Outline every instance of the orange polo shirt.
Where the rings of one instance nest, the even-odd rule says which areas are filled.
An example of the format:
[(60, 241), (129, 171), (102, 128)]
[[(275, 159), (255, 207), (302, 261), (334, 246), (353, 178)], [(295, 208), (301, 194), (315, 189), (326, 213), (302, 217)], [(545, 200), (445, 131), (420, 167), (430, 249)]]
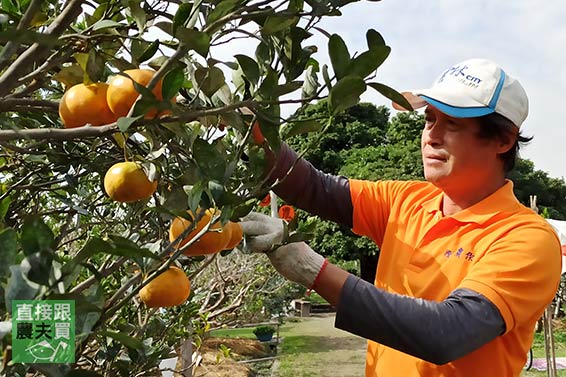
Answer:
[(520, 203), (513, 194), (513, 186), (510, 181), (486, 199), (452, 216), (443, 216), (441, 209), (443, 193), (429, 182), (407, 181), (388, 181), (376, 182), (349, 180), (353, 209), (353, 232), (372, 238), (381, 249), (375, 282), (376, 286), (389, 292), (441, 302), (456, 288), (467, 288), (482, 294), (497, 306), (506, 324), (506, 333), (473, 352), (445, 365), (436, 365), (371, 341), (367, 343), (366, 376), (391, 377), (431, 376), (486, 377), (519, 376), (533, 339), (535, 324), (555, 295), (560, 280), (561, 264), (560, 243), (554, 231), (544, 219)]

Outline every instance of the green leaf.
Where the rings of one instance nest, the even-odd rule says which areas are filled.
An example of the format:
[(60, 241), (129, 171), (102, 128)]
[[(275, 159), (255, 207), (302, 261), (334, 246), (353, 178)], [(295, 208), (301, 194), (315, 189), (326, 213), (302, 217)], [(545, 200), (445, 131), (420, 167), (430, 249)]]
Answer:
[(271, 46), (265, 42), (261, 41), (256, 48), (255, 54), (258, 64), (264, 68), (270, 67), (271, 64), (273, 59), (273, 55), (272, 53)]
[(314, 65), (309, 65), (306, 70), (304, 75), (305, 79), (304, 83), (302, 87), (302, 91), (301, 98), (306, 99), (312, 98), (316, 94), (318, 89), (320, 85), (318, 79), (316, 68)]
[(249, 57), (238, 53), (235, 57), (245, 76), (248, 80), (250, 82), (255, 86), (259, 82), (260, 72), (259, 67), (256, 61)]
[(51, 250), (54, 240), (54, 236), (51, 230), (43, 221), (39, 216), (31, 216), (26, 218), (22, 227), (21, 238), (22, 247), (25, 255), (28, 256), (38, 252)]
[(260, 86), (259, 90), (260, 98), (264, 100), (269, 100), (276, 99), (276, 91), (278, 84), (278, 77), (276, 72), (270, 67), (269, 67), (263, 81)]
[(331, 90), (333, 85), (332, 84), (329, 75), (328, 71), (328, 67), (325, 63), (322, 68), (322, 73), (323, 79), (328, 90)]
[(88, 57), (85, 71), (87, 76), (89, 80), (93, 82), (98, 82), (102, 79), (104, 72), (105, 64), (105, 60), (101, 55), (97, 53), (96, 49), (91, 49), (88, 54)]
[(25, 278), (20, 265), (12, 265), (10, 268), (11, 275), (8, 281), (5, 292), (5, 297), (6, 309), (10, 314), (12, 311), (12, 300), (29, 300), (33, 299), (38, 291), (39, 287), (36, 283), (31, 282)]
[(261, 30), (262, 35), (267, 36), (265, 35), (270, 35), (289, 28), (294, 25), (299, 21), (299, 17), (290, 16), (286, 15), (272, 15), (268, 16)]
[(15, 230), (11, 228), (8, 228), (1, 231), (0, 232), (0, 278), (2, 278), (9, 273), (9, 266), (15, 264), (16, 260), (17, 250), (17, 235)]
[(347, 70), (349, 75), (360, 76), (358, 77), (365, 78), (373, 72), (385, 61), (389, 54), (391, 50), (391, 48), (387, 46), (380, 46), (364, 52), (358, 56), (351, 60), (351, 62)]
[(206, 58), (208, 54), (210, 46), (210, 37), (208, 34), (195, 29), (189, 29), (181, 27), (176, 31), (175, 36), (188, 47), (196, 52), (203, 57)]
[(322, 129), (322, 125), (319, 121), (315, 120), (298, 120), (291, 123), (286, 127), (285, 131), (285, 139), (296, 135), (303, 134), (311, 132), (317, 132)]
[(112, 255), (123, 256), (130, 258), (138, 263), (140, 257), (155, 259), (159, 257), (147, 249), (139, 247), (137, 244), (125, 238), (115, 235), (110, 235), (107, 241), (97, 237), (90, 238), (73, 259), (63, 266), (62, 271), (64, 275), (70, 274), (76, 266), (88, 260), (94, 255), (98, 253), (104, 253)]
[(196, 184), (190, 187), (186, 191), (188, 198), (188, 205), (192, 212), (196, 214), (200, 206), (200, 204), (204, 190), (203, 181), (198, 181)]
[(380, 83), (368, 83), (368, 85), (374, 89), (387, 98), (391, 100), (406, 109), (412, 111), (413, 109), (409, 102), (406, 100), (407, 99), (394, 89), (390, 87)]
[(214, 66), (207, 68), (198, 68), (194, 74), (200, 90), (206, 95), (210, 97), (225, 84), (225, 78), (223, 72), (220, 68)]
[(280, 107), (277, 105), (271, 105), (267, 107), (260, 110), (257, 114), (257, 118), (259, 123), (260, 129), (263, 135), (267, 140), (272, 148), (277, 151), (280, 147), (280, 142), (281, 142), (279, 134), (280, 118)]
[(102, 29), (109, 28), (121, 27), (125, 26), (121, 24), (115, 21), (114, 21), (107, 19), (102, 19), (93, 24), (92, 29), (93, 31), (97, 31)]
[(143, 350), (144, 348), (143, 342), (135, 338), (123, 333), (106, 330), (101, 330), (99, 334), (113, 339), (119, 342), (128, 348), (132, 349)]
[(333, 69), (337, 80), (340, 80), (348, 74), (348, 68), (350, 64), (350, 55), (347, 47), (345, 43), (341, 37), (337, 34), (333, 34), (329, 39), (328, 48), (330, 58)]
[(366, 34), (366, 38), (368, 47), (371, 50), (382, 47), (386, 45), (385, 41), (381, 35), (380, 33), (373, 29), (369, 29)]
[(287, 6), (288, 11), (296, 13), (298, 12), (302, 12), (303, 10), (304, 4), (304, 0), (290, 0), (289, 3), (288, 8)]
[(41, 251), (27, 256), (20, 265), (21, 265), (22, 271), (28, 279), (32, 282), (40, 284), (45, 286), (49, 285), (49, 279), (52, 266), (53, 258), (53, 253), (49, 251)]
[(128, 257), (134, 259), (141, 257), (153, 259), (157, 260), (159, 257), (147, 249), (139, 247), (136, 243), (126, 238), (116, 235), (109, 235), (109, 239), (107, 240), (107, 244), (111, 247), (107, 250), (103, 250), (104, 253), (115, 255), (123, 256)]
[(184, 85), (185, 79), (184, 70), (179, 67), (173, 69), (167, 73), (163, 79), (162, 88), (162, 96), (164, 100), (168, 100), (175, 96)]
[(209, 14), (207, 18), (207, 26), (211, 25), (211, 24), (233, 11), (236, 7), (238, 5), (243, 1), (241, 0), (223, 0), (217, 2), (213, 10)]
[(131, 0), (127, 2), (131, 12), (131, 13), (137, 25), (140, 34), (142, 34), (145, 28), (147, 20), (145, 11), (141, 8), (140, 3), (139, 1)]
[(143, 115), (138, 115), (140, 116), (130, 117), (121, 117), (118, 119), (116, 124), (121, 132), (126, 132), (132, 124), (134, 124), (137, 120), (141, 119), (145, 116)]
[(178, 8), (173, 18), (173, 22), (172, 31), (173, 35), (175, 35), (177, 30), (179, 27), (183, 27), (188, 19), (191, 13), (193, 6), (191, 3), (181, 3)]
[(335, 115), (359, 103), (360, 95), (366, 91), (366, 84), (360, 77), (354, 76), (347, 76), (336, 83), (336, 85), (330, 90), (328, 103), (332, 114)]
[(291, 81), (293, 82), (288, 82), (284, 84), (280, 85), (277, 86), (276, 91), (276, 96), (282, 96), (293, 92), (299, 89), (303, 86), (303, 82), (301, 81)]
[(226, 167), (226, 156), (216, 148), (217, 142), (209, 143), (202, 139), (196, 139), (193, 145), (193, 156), (197, 163), (202, 174), (207, 177), (213, 180), (220, 180), (223, 178)]
[(152, 58), (158, 50), (160, 45), (160, 43), (158, 39), (156, 39), (147, 47), (137, 59), (139, 63), (146, 61)]
[(219, 204), (222, 203), (222, 200), (225, 193), (225, 189), (224, 186), (216, 181), (212, 181), (208, 182), (208, 190), (211, 196), (215, 203)]

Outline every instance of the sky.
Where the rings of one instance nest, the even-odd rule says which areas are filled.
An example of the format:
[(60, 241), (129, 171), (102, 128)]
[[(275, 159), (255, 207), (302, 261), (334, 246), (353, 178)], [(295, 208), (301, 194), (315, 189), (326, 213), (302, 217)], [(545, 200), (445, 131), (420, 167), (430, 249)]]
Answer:
[[(566, 120), (561, 111), (566, 94), (566, 0), (531, 1), (524, 0), (383, 0), (378, 2), (363, 1), (345, 6), (342, 10), (342, 16), (327, 18), (318, 25), (328, 32), (339, 34), (345, 41), (351, 55), (367, 50), (365, 34), (368, 29), (376, 29), (392, 49), (388, 58), (378, 70), (374, 80), (390, 86), (399, 91), (429, 87), (439, 74), (454, 64), (470, 58), (486, 58), (496, 62), (510, 75), (518, 79), (526, 90), (530, 104), (529, 116), (521, 128), (522, 135), (534, 137), (533, 141), (521, 150), (520, 155), (534, 162), (536, 170), (541, 170), (556, 178), (566, 178), (566, 126), (562, 125)], [(213, 51), (215, 58), (226, 61), (234, 61), (233, 55), (241, 53), (254, 57), (255, 45), (249, 39), (230, 43), (231, 47)], [(318, 51), (314, 57), (322, 64), (330, 65), (327, 50), (327, 38), (319, 33), (304, 41), (304, 45), (317, 45)], [(361, 97), (362, 101), (387, 106), (395, 114), (390, 102), (371, 88)]]

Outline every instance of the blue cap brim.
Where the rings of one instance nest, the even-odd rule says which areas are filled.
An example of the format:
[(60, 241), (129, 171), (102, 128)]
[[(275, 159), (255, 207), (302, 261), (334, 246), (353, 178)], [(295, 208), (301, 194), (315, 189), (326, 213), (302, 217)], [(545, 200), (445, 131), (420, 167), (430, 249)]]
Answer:
[(472, 107), (466, 108), (451, 106), (436, 100), (424, 95), (417, 95), (422, 98), (429, 104), (433, 106), (442, 112), (450, 116), (458, 118), (469, 118), (478, 117), (490, 114), (495, 112), (495, 109), (487, 107)]

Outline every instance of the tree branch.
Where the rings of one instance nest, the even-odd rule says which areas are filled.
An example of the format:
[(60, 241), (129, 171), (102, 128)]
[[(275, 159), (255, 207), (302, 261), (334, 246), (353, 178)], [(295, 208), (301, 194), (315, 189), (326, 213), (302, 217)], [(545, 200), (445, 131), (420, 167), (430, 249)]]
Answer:
[[(22, 31), (28, 28), (33, 18), (40, 8), (43, 0), (33, 0), (29, 5), (24, 15), (21, 19), (15, 31)], [(18, 50), (19, 44), (13, 41), (9, 41), (5, 46), (0, 55), (0, 70), (4, 69), (12, 55)]]
[(40, 110), (44, 111), (57, 112), (58, 110), (59, 103), (54, 101), (45, 100), (41, 100), (33, 98), (5, 98), (0, 101), (0, 112), (20, 112), (34, 110)]
[[(49, 51), (48, 47), (38, 43), (34, 43), (9, 66), (0, 77), (0, 97), (5, 96), (18, 85), (18, 79), (27, 71), (46, 56)], [(82, 10), (81, 6), (85, 0), (70, 0), (62, 12), (51, 24), (47, 29), (46, 35), (58, 36), (80, 15)]]

